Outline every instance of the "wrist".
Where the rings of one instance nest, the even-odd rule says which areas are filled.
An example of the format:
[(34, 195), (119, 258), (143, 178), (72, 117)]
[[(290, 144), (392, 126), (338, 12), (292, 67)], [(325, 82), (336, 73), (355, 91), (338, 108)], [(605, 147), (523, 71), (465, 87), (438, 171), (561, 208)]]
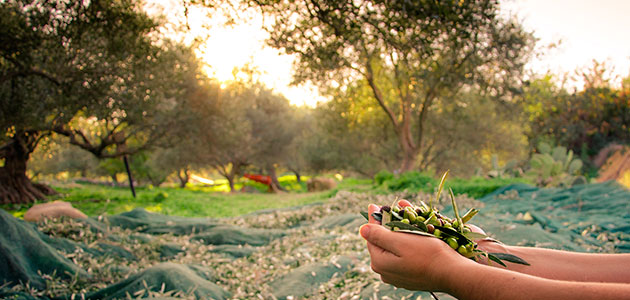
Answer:
[[(466, 277), (469, 272), (473, 271), (477, 267), (481, 265), (470, 259), (464, 257), (457, 254), (457, 256), (444, 260), (440, 260), (440, 264), (433, 269), (439, 271), (435, 273), (435, 280), (438, 284), (435, 291), (445, 292), (451, 294), (455, 291), (460, 289), (459, 283)], [(453, 251), (450, 248), (449, 251)]]

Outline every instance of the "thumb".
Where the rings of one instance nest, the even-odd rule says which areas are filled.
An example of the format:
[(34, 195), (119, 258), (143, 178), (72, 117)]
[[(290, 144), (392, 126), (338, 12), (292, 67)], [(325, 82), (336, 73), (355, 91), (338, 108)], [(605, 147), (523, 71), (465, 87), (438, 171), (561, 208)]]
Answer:
[(380, 225), (374, 224), (366, 224), (360, 227), (360, 232), (361, 236), (370, 244), (374, 245), (380, 248), (397, 256), (400, 256), (401, 250), (404, 245), (402, 243), (400, 239), (399, 233), (393, 232)]

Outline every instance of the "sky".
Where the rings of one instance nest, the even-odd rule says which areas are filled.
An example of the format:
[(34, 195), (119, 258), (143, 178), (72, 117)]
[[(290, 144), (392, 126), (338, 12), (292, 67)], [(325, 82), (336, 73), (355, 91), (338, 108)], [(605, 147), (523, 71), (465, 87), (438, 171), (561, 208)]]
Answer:
[(543, 73), (548, 70), (557, 73), (572, 73), (576, 70), (590, 67), (594, 59), (614, 68), (614, 75), (626, 77), (630, 74), (630, 35), (627, 31), (630, 27), (630, 0), (522, 0), (516, 1), (512, 0), (503, 2), (502, 7), (505, 13), (515, 15), (528, 30), (533, 30), (541, 45), (560, 42), (558, 47), (550, 51), (540, 59), (533, 60), (528, 67), (537, 72)]
[[(590, 67), (594, 59), (614, 68), (614, 75), (627, 77), (630, 72), (630, 35), (627, 31), (630, 27), (630, 0), (508, 0), (502, 2), (501, 7), (504, 14), (514, 16), (520, 20), (526, 29), (532, 31), (539, 40), (539, 48), (552, 43), (559, 45), (551, 50), (541, 50), (544, 55), (533, 60), (527, 67), (538, 74), (549, 71), (557, 74), (572, 73), (576, 70)], [(201, 27), (205, 26), (211, 28), (205, 37), (198, 53), (207, 64), (206, 70), (209, 75), (223, 81), (234, 79), (232, 70), (247, 64), (256, 68), (260, 75), (259, 79), (269, 87), (288, 98), (292, 104), (315, 106), (317, 102), (327, 100), (316, 92), (316, 88), (308, 85), (291, 86), (292, 64), (294, 57), (286, 55), (265, 45), (264, 41), (268, 37), (267, 33), (260, 29), (264, 18), (254, 14), (250, 23), (226, 27), (221, 26), (225, 20), (220, 18), (208, 20), (202, 12), (190, 10), (188, 20), (192, 34), (198, 34)], [(154, 0), (160, 3), (173, 0)], [(573, 83), (579, 87), (580, 81)]]

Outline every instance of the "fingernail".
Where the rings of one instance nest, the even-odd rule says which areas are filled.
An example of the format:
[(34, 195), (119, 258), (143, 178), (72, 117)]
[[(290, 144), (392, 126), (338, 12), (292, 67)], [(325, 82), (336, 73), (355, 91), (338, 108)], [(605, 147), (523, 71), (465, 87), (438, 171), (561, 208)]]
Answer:
[(366, 239), (368, 237), (370, 229), (370, 226), (366, 224), (360, 227), (360, 235), (364, 238)]

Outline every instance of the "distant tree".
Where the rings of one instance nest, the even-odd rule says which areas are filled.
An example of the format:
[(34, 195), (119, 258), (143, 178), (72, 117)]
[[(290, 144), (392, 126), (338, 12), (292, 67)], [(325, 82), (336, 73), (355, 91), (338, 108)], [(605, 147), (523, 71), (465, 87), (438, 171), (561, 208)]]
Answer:
[(91, 154), (75, 146), (71, 145), (61, 138), (53, 135), (48, 138), (44, 139), (32, 154), (28, 166), (29, 173), (32, 174), (32, 178), (36, 178), (40, 176), (54, 176), (66, 171), (71, 176), (89, 177), (97, 174), (98, 170), (98, 160)]
[(295, 81), (300, 82), (311, 80), (321, 87), (342, 86), (358, 79), (364, 79), (371, 91), (373, 99), (385, 114), (398, 141), (401, 155), (400, 170), (407, 171), (420, 165), (421, 154), (428, 145), (426, 139), (427, 120), (441, 102), (455, 102), (457, 91), (475, 88), (490, 96), (500, 99), (514, 91), (533, 44), (533, 38), (514, 21), (499, 16), (499, 3), (493, 0), (475, 1), (379, 1), (373, 0), (351, 1), (327, 0), (291, 1), (253, 0), (266, 12), (274, 15), (275, 22), (269, 28), (269, 44), (297, 56), (295, 64)]
[(307, 147), (309, 139), (313, 136), (315, 128), (315, 119), (313, 115), (313, 109), (306, 106), (303, 106), (294, 108), (293, 116), (290, 122), (287, 122), (287, 128), (294, 137), (285, 151), (284, 160), (283, 164), (287, 169), (295, 174), (297, 183), (302, 182), (302, 177), (303, 173), (311, 169), (308, 163), (306, 156)]
[(329, 102), (322, 103), (315, 109), (314, 116), (316, 120), (316, 125), (308, 141), (305, 153), (306, 157), (314, 171), (319, 172), (337, 170), (348, 170), (370, 178), (382, 169), (394, 170), (399, 167), (400, 149), (395, 136), (391, 134), (391, 124), (380, 110), (377, 104), (372, 101), (370, 87), (356, 83), (344, 91), (338, 90)]
[(253, 146), (253, 154), (251, 158), (252, 163), (261, 167), (266, 171), (267, 175), (271, 177), (271, 187), (272, 191), (279, 191), (285, 189), (279, 183), (276, 172), (276, 168), (280, 165), (286, 163), (289, 156), (288, 152), (292, 142), (299, 132), (295, 127), (300, 125), (297, 119), (293, 109), (286, 98), (280, 95), (274, 94), (272, 91), (261, 86), (254, 86), (250, 88), (253, 93), (250, 99), (254, 102), (250, 106), (243, 108), (246, 112), (247, 119), (251, 122), (252, 136), (256, 138), (256, 142)]
[(190, 105), (194, 112), (194, 117), (190, 124), (195, 124), (191, 132), (194, 136), (191, 147), (196, 162), (200, 167), (209, 166), (216, 170), (219, 174), (227, 179), (231, 190), (234, 191), (235, 182), (242, 174), (243, 168), (249, 164), (257, 139), (251, 135), (252, 130), (251, 125), (245, 114), (245, 110), (252, 104), (250, 95), (244, 85), (233, 83), (222, 88), (217, 85), (207, 86), (209, 90), (206, 96), (197, 97)]
[(630, 89), (626, 84), (619, 87), (613, 87), (603, 65), (595, 63), (592, 69), (580, 72), (584, 78), (584, 88), (570, 93), (564, 89), (553, 86), (552, 78), (548, 77), (532, 80), (530, 85), (525, 91), (524, 103), (530, 123), (529, 137), (533, 144), (542, 141), (549, 141), (553, 144), (564, 146), (580, 156), (588, 163), (588, 159), (596, 154), (610, 143), (630, 144)]

